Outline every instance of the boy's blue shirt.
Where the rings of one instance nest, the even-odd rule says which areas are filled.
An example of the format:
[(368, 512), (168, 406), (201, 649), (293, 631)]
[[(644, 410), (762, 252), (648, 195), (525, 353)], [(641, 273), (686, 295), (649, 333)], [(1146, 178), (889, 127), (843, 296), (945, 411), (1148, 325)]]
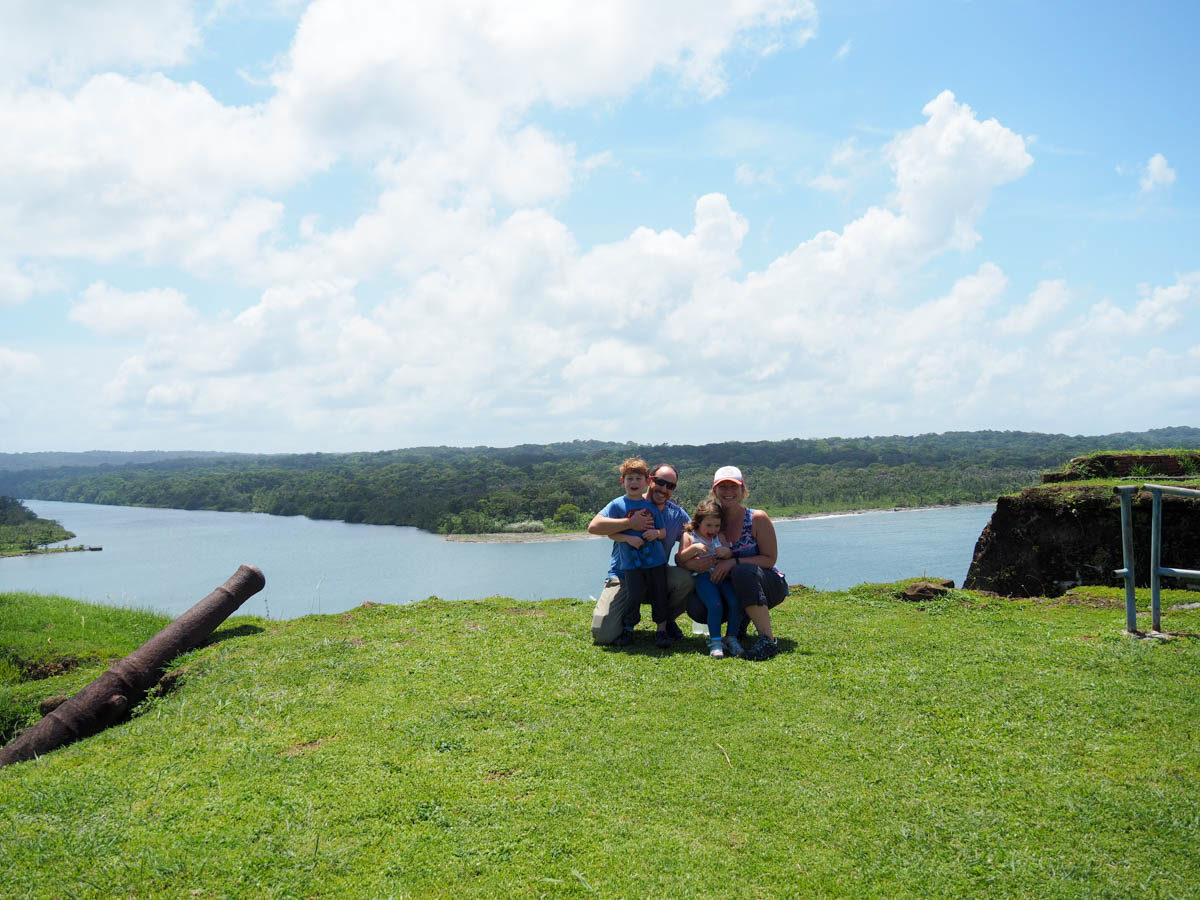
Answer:
[[(668, 501), (662, 510), (650, 501), (641, 498), (633, 499), (622, 496), (612, 501), (600, 511), (600, 515), (609, 518), (625, 518), (635, 509), (647, 509), (652, 513), (655, 528), (662, 528), (666, 533), (663, 540), (652, 542), (654, 555), (649, 565), (665, 565), (671, 547), (680, 539), (684, 527), (690, 520), (688, 515), (678, 504)], [(609, 569), (607, 577), (620, 577), (620, 570), (638, 568), (633, 549), (623, 542), (613, 541)], [(624, 533), (641, 535), (636, 531), (630, 530)]]

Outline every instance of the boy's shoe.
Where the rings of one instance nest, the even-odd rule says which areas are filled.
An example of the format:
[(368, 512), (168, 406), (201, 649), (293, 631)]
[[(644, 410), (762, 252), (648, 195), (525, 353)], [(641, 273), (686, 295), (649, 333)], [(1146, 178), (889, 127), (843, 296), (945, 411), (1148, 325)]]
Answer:
[(737, 657), (741, 657), (745, 655), (745, 650), (736, 638), (732, 637), (727, 637), (725, 640), (728, 650), (729, 655)]
[(746, 652), (745, 656), (746, 660), (761, 661), (769, 659), (776, 655), (779, 652), (778, 641), (764, 636), (760, 636), (753, 646)]
[(613, 642), (614, 646), (623, 647), (630, 645), (633, 639), (633, 630), (623, 630)]
[(674, 641), (666, 631), (657, 631), (655, 635), (654, 642), (656, 647), (663, 649), (671, 647)]
[(715, 659), (721, 659), (725, 657), (725, 654), (723, 642), (719, 639), (710, 639), (709, 643), (710, 649), (709, 656)]
[(672, 620), (667, 623), (666, 630), (672, 641), (678, 641), (683, 639), (684, 634), (676, 622)]

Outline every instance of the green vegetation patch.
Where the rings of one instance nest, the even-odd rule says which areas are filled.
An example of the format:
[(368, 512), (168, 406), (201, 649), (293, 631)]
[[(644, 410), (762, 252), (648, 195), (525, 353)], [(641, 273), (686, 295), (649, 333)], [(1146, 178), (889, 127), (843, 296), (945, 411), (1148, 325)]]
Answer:
[[(131, 722), (41, 758), (0, 770), (0, 865), (11, 893), (23, 896), (681, 896), (722, 894), (732, 896), (1196, 896), (1195, 848), (1200, 838), (1200, 743), (1195, 740), (1200, 679), (1200, 640), (1139, 641), (1123, 636), (1119, 609), (996, 600), (961, 591), (934, 605), (897, 602), (897, 584), (838, 592), (796, 591), (774, 614), (783, 652), (767, 663), (708, 659), (701, 638), (689, 637), (672, 652), (655, 650), (645, 629), (630, 650), (595, 648), (589, 639), (590, 604), (565, 599), (526, 605), (509, 600), (365, 607), (238, 631), (182, 660), (192, 674), (176, 691), (147, 703)], [(1177, 633), (1200, 633), (1200, 610), (1163, 616)]]
[(0, 496), (0, 557), (17, 555), (36, 551), (48, 544), (67, 540), (76, 535), (61, 526), (57, 521), (39, 518), (18, 500)]
[[(1110, 504), (1115, 507), (1119, 506), (1119, 495), (1115, 492), (1115, 487), (1141, 483), (1145, 480), (1132, 477), (1104, 477), (1102, 478), (1071, 480), (1033, 486), (1003, 496), (1018, 498), (1043, 498), (1053, 502), (1068, 505), (1084, 502), (1096, 501)], [(1172, 479), (1172, 486), (1196, 489), (1200, 489), (1200, 478), (1194, 479)], [(1139, 492), (1141, 497), (1150, 498), (1149, 492)]]

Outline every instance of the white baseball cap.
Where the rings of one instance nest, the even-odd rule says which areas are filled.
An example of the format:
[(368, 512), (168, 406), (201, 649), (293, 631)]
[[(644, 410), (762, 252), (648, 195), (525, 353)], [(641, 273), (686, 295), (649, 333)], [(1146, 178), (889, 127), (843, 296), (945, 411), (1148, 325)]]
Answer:
[(713, 482), (714, 487), (718, 484), (724, 481), (732, 481), (744, 487), (744, 479), (740, 469), (734, 466), (723, 466), (716, 471), (714, 475)]

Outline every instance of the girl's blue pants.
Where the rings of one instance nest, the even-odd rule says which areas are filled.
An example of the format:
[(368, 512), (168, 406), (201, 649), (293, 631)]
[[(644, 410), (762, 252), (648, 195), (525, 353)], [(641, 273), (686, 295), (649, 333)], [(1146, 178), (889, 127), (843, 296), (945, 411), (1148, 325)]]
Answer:
[(742, 618), (742, 609), (737, 599), (731, 579), (727, 578), (719, 584), (714, 584), (710, 579), (708, 571), (695, 575), (695, 588), (707, 611), (707, 619), (710, 638), (720, 638), (722, 634), (722, 623), (728, 610), (728, 634), (736, 637), (740, 629)]

